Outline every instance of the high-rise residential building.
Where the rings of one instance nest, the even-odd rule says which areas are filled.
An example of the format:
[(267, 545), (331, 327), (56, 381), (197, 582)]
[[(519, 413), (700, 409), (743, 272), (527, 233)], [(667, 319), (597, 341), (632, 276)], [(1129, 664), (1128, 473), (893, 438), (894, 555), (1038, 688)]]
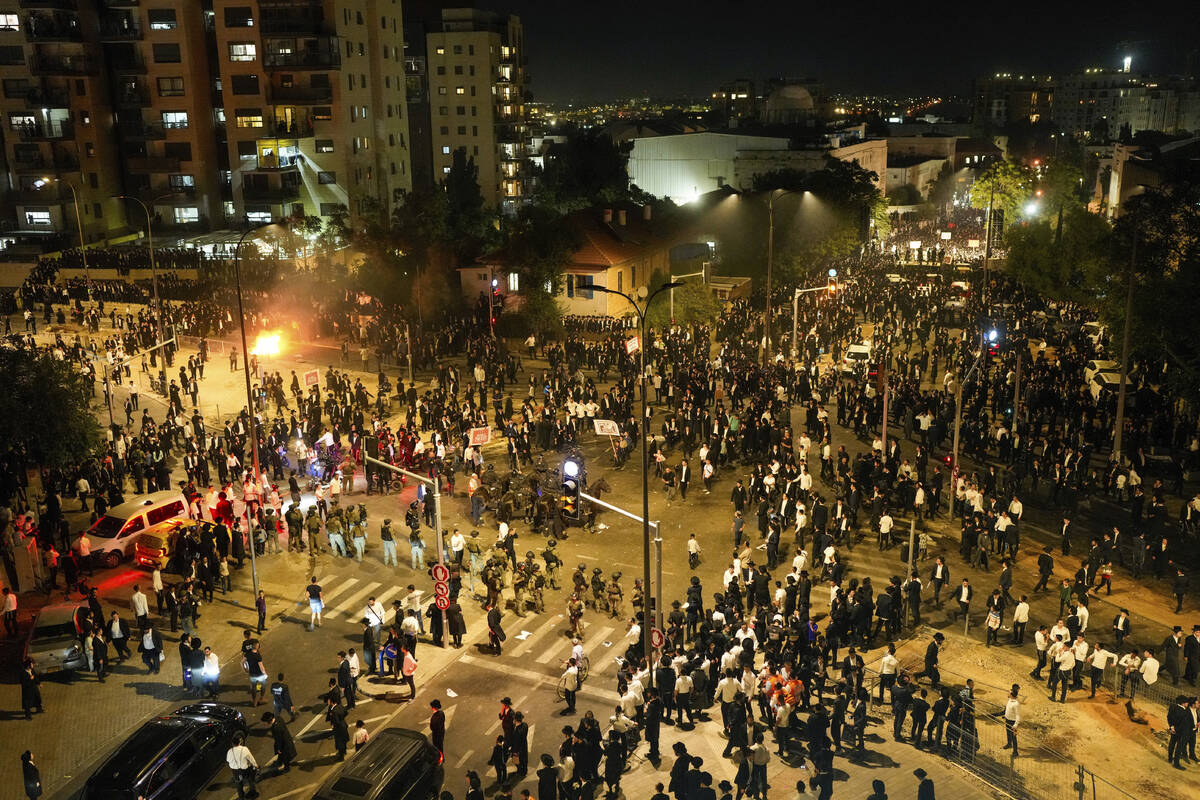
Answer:
[(216, 114), (226, 136), (232, 209), (253, 224), (299, 212), (326, 217), (342, 204), (356, 215), (373, 199), (387, 211), (403, 191), (411, 187), (407, 142), (402, 9), (398, 0), (256, 0), (215, 0), (215, 49), (218, 66), (220, 101)]
[(738, 78), (721, 85), (712, 95), (713, 106), (725, 115), (726, 119), (731, 121), (755, 117), (758, 112), (758, 99), (755, 93), (754, 81), (747, 78)]
[[(8, 0), (13, 10), (0, 12), (0, 119), (8, 181), (4, 210), (5, 240), (58, 237), (57, 246), (75, 241), (79, 226), (88, 243), (145, 225), (141, 209), (116, 198), (123, 193), (145, 202), (158, 230), (185, 233), (272, 220), (295, 214), (326, 216), (342, 204), (357, 214), (371, 198), (388, 210), (411, 184), (403, 48), (402, 4), (397, 0)], [(74, 221), (77, 200), (81, 226)]]
[(529, 189), (528, 150), (531, 132), (528, 120), (523, 29), (519, 17), (471, 8), (444, 8), (436, 21), (428, 25), (425, 44), (433, 181), (441, 181), (449, 172), (457, 150), (474, 160), (483, 197), (486, 204), (500, 207), (503, 212), (512, 215), (527, 198)]

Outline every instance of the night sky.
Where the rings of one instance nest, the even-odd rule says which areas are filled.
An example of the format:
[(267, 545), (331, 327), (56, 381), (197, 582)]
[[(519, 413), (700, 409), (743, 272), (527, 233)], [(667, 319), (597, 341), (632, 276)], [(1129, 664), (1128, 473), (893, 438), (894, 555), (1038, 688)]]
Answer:
[[(483, 0), (479, 6), (518, 14), (524, 23), (534, 99), (558, 103), (599, 101), (634, 96), (674, 97), (708, 95), (721, 81), (737, 77), (812, 76), (838, 91), (950, 95), (968, 91), (971, 77), (998, 72), (1059, 74), (1092, 66), (1117, 67), (1126, 49), (1134, 55), (1134, 67), (1180, 73), (1189, 67), (1187, 53), (1200, 42), (1197, 3), (1090, 4), (1052, 0), (1039, 4), (958, 1), (951, 3), (893, 2), (887, 4), (767, 0), (734, 2), (707, 0), (604, 0), (600, 2), (531, 0)], [(1200, 61), (1193, 55), (1192, 68), (1200, 70)]]

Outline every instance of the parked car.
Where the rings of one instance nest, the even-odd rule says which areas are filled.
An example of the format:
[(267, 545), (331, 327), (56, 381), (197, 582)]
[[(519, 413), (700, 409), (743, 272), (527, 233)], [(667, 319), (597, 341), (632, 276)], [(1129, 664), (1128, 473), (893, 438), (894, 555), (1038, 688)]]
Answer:
[(842, 360), (842, 371), (845, 373), (858, 374), (862, 366), (869, 363), (871, 356), (871, 348), (869, 344), (854, 344), (848, 346)]
[(185, 517), (176, 517), (153, 526), (136, 537), (134, 561), (138, 567), (153, 569), (157, 566), (164, 571), (178, 568), (177, 557), (179, 553), (179, 543), (186, 533), (194, 531), (198, 537), (203, 529), (216, 527), (210, 522), (193, 520)]
[(27, 637), (24, 650), (24, 658), (32, 660), (37, 671), (44, 674), (87, 669), (87, 661), (82, 647), (80, 637), (90, 614), (88, 605), (74, 602), (65, 602), (44, 606), (38, 611)]
[(443, 756), (421, 732), (401, 728), (386, 728), (374, 734), (368, 743), (337, 772), (329, 777), (313, 796), (314, 800), (435, 800), (440, 793), (444, 777)]
[(1088, 389), (1094, 401), (1098, 404), (1105, 398), (1114, 398), (1119, 390), (1120, 378), (1120, 373), (1115, 371), (1106, 371), (1102, 370), (1095, 373), (1088, 383)]
[(1120, 367), (1118, 363), (1112, 360), (1098, 359), (1094, 359), (1087, 362), (1084, 369), (1084, 376), (1085, 382), (1090, 383), (1093, 376), (1099, 372), (1115, 372), (1119, 374)]
[(137, 535), (149, 528), (167, 520), (187, 516), (188, 506), (182, 494), (172, 490), (146, 494), (112, 508), (95, 522), (87, 532), (92, 545), (92, 558), (109, 567), (116, 567), (122, 560), (134, 557)]
[(236, 734), (246, 732), (246, 725), (242, 713), (224, 704), (204, 702), (184, 706), (165, 716), (157, 717), (147, 722), (123, 743), (86, 782), (82, 795), (83, 800), (129, 800), (134, 797), (149, 800), (189, 800), (201, 796), (210, 782), (225, 769), (227, 752)]

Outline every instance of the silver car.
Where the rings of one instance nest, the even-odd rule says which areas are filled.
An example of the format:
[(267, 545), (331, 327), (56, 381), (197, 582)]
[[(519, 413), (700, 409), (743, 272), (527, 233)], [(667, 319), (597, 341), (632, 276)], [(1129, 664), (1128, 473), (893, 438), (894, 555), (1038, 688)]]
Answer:
[(38, 613), (26, 641), (24, 657), (33, 661), (36, 670), (43, 674), (62, 671), (86, 670), (88, 665), (80, 639), (84, 627), (89, 624), (90, 610), (86, 604), (64, 602), (43, 607)]

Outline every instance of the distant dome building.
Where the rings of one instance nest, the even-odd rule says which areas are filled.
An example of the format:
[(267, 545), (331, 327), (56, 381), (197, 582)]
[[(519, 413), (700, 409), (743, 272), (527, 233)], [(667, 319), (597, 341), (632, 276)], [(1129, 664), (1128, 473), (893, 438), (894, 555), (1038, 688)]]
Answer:
[(765, 104), (765, 118), (768, 123), (776, 123), (789, 124), (798, 122), (813, 117), (815, 107), (813, 97), (806, 87), (798, 85), (785, 85), (777, 88), (769, 94)]

